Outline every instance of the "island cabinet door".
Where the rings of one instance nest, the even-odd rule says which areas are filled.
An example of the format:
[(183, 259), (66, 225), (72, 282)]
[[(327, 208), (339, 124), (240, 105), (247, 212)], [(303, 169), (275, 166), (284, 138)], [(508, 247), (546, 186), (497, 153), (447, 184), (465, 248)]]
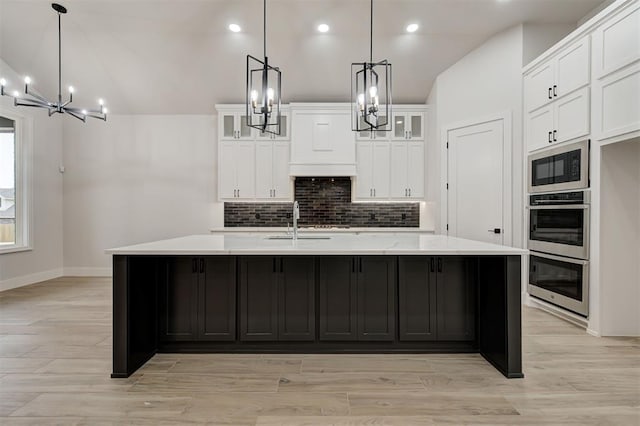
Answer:
[(396, 312), (395, 308), (396, 266), (395, 258), (383, 256), (364, 256), (357, 259), (358, 263), (357, 268), (358, 272), (357, 276), (358, 324), (358, 341), (395, 341), (395, 320)]
[(198, 285), (199, 300), (198, 315), (198, 334), (199, 340), (223, 341), (233, 341), (236, 337), (236, 258), (232, 256), (211, 256), (198, 259), (199, 278)]
[(278, 275), (277, 271), (278, 263), (278, 258), (269, 256), (261, 256), (257, 257), (243, 257), (239, 258), (240, 280), (240, 341), (276, 341), (278, 337)]
[(424, 256), (400, 256), (398, 262), (398, 295), (399, 341), (427, 341), (436, 340), (436, 258)]
[(449, 256), (443, 256), (436, 259), (437, 279), (437, 338), (441, 341), (472, 341), (475, 337), (475, 290), (474, 269), (475, 263), (473, 258)]
[(315, 259), (311, 257), (293, 257), (285, 256), (278, 259), (279, 265), (278, 296), (278, 341), (315, 341)]
[(162, 283), (160, 306), (160, 322), (159, 326), (160, 340), (169, 341), (191, 341), (197, 339), (198, 331), (198, 318), (197, 314), (198, 294), (198, 282), (197, 259), (190, 257), (175, 257), (167, 259), (165, 278)]
[(318, 257), (319, 317), (319, 341), (357, 341), (357, 277), (356, 268), (357, 258), (348, 256), (333, 257), (329, 256)]

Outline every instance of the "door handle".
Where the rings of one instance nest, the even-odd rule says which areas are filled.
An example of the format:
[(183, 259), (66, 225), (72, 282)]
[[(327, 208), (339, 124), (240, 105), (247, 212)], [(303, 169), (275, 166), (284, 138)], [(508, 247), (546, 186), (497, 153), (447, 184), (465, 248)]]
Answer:
[(496, 228), (488, 230), (488, 232), (496, 234), (501, 234), (501, 229), (499, 228)]
[(442, 257), (441, 259), (439, 256), (438, 261), (438, 272), (441, 273), (443, 269)]
[(552, 88), (549, 88), (548, 91), (548, 99), (552, 99)]
[(549, 131), (548, 134), (548, 142), (550, 143), (554, 142), (552, 140), (552, 131)]
[(553, 88), (553, 96), (556, 97), (557, 97), (557, 85), (554, 85)]
[(433, 256), (430, 260), (430, 270), (432, 273), (435, 272), (435, 259)]
[(200, 273), (204, 273), (205, 269), (205, 265), (204, 258), (200, 258)]
[(557, 141), (557, 130), (554, 130), (553, 133), (553, 138), (554, 142)]

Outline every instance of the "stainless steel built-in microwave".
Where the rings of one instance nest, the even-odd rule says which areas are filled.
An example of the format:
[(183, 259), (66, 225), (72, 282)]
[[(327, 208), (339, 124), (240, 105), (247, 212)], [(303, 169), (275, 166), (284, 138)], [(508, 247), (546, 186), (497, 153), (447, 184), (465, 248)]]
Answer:
[(528, 160), (528, 188), (530, 193), (583, 189), (589, 187), (589, 139), (578, 142), (549, 149), (529, 155)]

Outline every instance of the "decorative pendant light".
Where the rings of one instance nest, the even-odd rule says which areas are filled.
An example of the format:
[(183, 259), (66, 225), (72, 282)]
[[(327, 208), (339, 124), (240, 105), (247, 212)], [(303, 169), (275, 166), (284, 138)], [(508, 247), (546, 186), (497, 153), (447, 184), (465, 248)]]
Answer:
[(263, 132), (280, 135), (281, 131), (281, 72), (278, 67), (274, 67), (269, 64), (266, 52), (266, 0), (263, 0), (264, 13), (263, 20), (263, 38), (264, 60), (262, 61), (250, 55), (247, 55), (247, 70), (246, 105), (247, 125)]
[(358, 132), (375, 130), (380, 131), (390, 131), (392, 99), (391, 92), (392, 66), (386, 59), (375, 63), (373, 61), (373, 0), (371, 0), (370, 62), (351, 63), (352, 77), (352, 130)]
[(36, 91), (30, 87), (31, 81), (30, 77), (24, 77), (24, 94), (21, 94), (16, 90), (10, 94), (5, 92), (5, 87), (7, 83), (4, 78), (0, 79), (0, 95), (11, 97), (14, 99), (14, 106), (24, 106), (42, 108), (48, 109), (49, 117), (55, 113), (68, 114), (85, 122), (87, 117), (95, 118), (106, 121), (107, 115), (107, 111), (101, 98), (98, 102), (99, 105), (97, 109), (87, 109), (71, 107), (69, 105), (73, 100), (73, 96), (74, 90), (72, 86), (68, 88), (69, 97), (67, 101), (63, 101), (62, 97), (61, 78), (62, 67), (61, 62), (61, 15), (67, 13), (67, 9), (63, 6), (53, 2), (52, 7), (58, 15), (58, 93), (57, 100), (54, 102), (48, 100), (42, 96)]

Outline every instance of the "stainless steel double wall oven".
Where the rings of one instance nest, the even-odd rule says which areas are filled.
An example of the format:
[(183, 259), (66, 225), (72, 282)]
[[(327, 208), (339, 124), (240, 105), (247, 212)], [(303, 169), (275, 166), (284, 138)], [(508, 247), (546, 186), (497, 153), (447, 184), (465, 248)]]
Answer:
[(589, 184), (589, 140), (579, 142), (543, 151), (529, 155), (529, 230), (528, 247), (530, 251), (528, 294), (557, 305), (583, 316), (588, 316), (590, 199)]

